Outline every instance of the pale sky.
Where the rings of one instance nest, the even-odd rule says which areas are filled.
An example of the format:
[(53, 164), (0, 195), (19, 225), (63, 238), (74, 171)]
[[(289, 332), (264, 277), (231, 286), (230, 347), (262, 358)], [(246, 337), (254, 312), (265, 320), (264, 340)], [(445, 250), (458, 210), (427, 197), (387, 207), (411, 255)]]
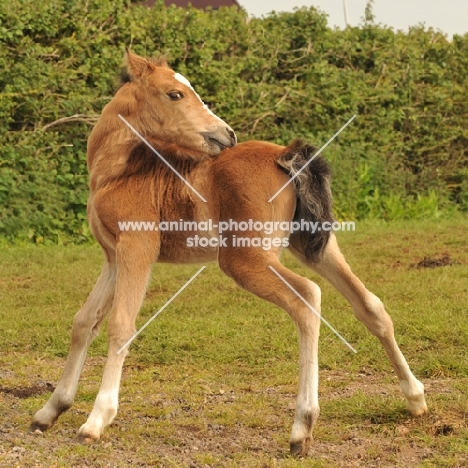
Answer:
[[(454, 34), (463, 34), (468, 33), (468, 0), (375, 0), (373, 11), (376, 18), (376, 22), (385, 24), (394, 28), (406, 31), (409, 26), (421, 23), (443, 31), (450, 37)], [(330, 26), (336, 26), (343, 28), (345, 24), (344, 17), (344, 2), (347, 2), (348, 18), (350, 25), (355, 26), (359, 25), (363, 17), (367, 0), (237, 0), (250, 14), (257, 16), (265, 15), (273, 10), (278, 11), (292, 11), (294, 7), (309, 6), (315, 6), (329, 15), (328, 20)]]

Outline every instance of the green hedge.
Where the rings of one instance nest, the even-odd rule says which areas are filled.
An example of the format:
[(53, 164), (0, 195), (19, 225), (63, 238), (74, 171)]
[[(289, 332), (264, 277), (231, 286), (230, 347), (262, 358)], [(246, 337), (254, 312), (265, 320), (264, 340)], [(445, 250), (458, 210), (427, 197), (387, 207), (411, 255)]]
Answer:
[(160, 3), (150, 10), (122, 0), (11, 0), (0, 5), (0, 237), (55, 242), (70, 238), (76, 243), (90, 238), (85, 215), (87, 197), (86, 138), (101, 109), (113, 96), (125, 46), (142, 55), (167, 54), (173, 67), (188, 77), (211, 108), (236, 130), (240, 140), (263, 139), (284, 144), (299, 136), (321, 146), (355, 113), (357, 118), (325, 152), (335, 171), (334, 190), (337, 216), (351, 218), (380, 217), (385, 219), (431, 216), (449, 208), (468, 209), (468, 134), (466, 128), (468, 112), (468, 35), (455, 37), (451, 42), (440, 33), (416, 27), (404, 34), (370, 22), (343, 31), (329, 29), (325, 16), (313, 8), (255, 19), (235, 8), (204, 12), (196, 9), (166, 8)]

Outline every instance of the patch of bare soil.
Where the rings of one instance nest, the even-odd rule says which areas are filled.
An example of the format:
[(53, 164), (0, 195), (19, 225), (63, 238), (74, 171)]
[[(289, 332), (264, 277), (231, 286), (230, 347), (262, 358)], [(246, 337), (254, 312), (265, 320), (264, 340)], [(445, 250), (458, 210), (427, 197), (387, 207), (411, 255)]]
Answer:
[(49, 392), (53, 392), (55, 388), (51, 383), (47, 382), (40, 382), (40, 383), (27, 387), (6, 387), (0, 386), (0, 393), (6, 394), (10, 394), (18, 398), (23, 399), (43, 394)]
[(410, 265), (410, 268), (414, 268), (418, 269), (423, 268), (434, 268), (453, 265), (456, 264), (460, 264), (460, 262), (451, 259), (450, 255), (444, 255), (440, 257), (429, 257), (427, 256), (417, 263)]

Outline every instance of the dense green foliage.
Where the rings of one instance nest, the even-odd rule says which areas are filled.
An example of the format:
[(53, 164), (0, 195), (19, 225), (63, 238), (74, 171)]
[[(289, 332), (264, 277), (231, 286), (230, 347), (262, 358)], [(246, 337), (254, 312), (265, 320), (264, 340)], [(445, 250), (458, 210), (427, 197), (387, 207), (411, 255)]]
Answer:
[(78, 241), (89, 238), (85, 215), (87, 196), (86, 140), (92, 124), (113, 95), (126, 44), (141, 55), (168, 54), (172, 67), (188, 76), (204, 100), (237, 131), (240, 140), (254, 138), (286, 143), (299, 136), (321, 146), (355, 113), (358, 117), (324, 153), (334, 166), (334, 192), (338, 217), (368, 217), (395, 218), (436, 215), (442, 207), (468, 208), (468, 139), (465, 120), (468, 114), (468, 35), (448, 41), (443, 34), (417, 27), (404, 34), (367, 21), (361, 27), (334, 31), (327, 26), (326, 17), (313, 8), (272, 15), (261, 19), (248, 18), (244, 11), (225, 9), (204, 12), (196, 9), (166, 8), (160, 4), (149, 10), (122, 0), (14, 0), (0, 3), (0, 145), (0, 236), (59, 242), (64, 235)]

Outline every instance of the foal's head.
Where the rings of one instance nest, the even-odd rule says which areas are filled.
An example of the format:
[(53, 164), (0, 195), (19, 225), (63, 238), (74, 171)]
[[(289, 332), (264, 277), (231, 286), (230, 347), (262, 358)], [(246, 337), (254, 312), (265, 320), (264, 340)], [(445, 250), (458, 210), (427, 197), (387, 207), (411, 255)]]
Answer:
[(143, 135), (159, 145), (174, 148), (180, 153), (186, 151), (190, 154), (194, 153), (209, 156), (216, 156), (224, 149), (236, 145), (236, 136), (231, 127), (209, 110), (192, 87), (186, 78), (170, 69), (164, 60), (149, 60), (127, 51), (126, 57), (128, 68), (129, 78), (120, 89), (116, 96), (119, 106), (119, 112)]

